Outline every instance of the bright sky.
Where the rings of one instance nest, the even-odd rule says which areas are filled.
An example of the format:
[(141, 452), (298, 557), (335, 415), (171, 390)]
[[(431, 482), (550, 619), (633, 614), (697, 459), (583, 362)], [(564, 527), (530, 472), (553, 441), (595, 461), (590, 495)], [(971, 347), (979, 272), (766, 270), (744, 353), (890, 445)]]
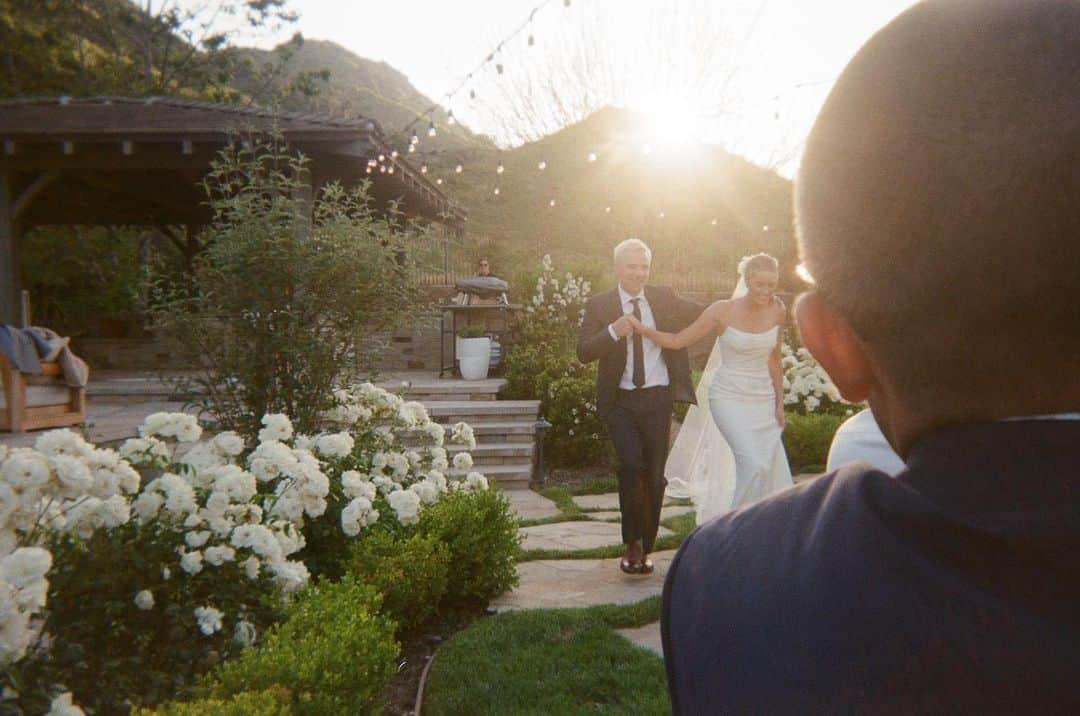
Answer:
[[(570, 0), (488, 0), (292, 0), (292, 7), (300, 13), (298, 28), (307, 38), (331, 40), (366, 58), (385, 61), (404, 73), (420, 91), (438, 102), (541, 4), (531, 24), (448, 103), (457, 117), (473, 128), (509, 144), (553, 129), (578, 107), (615, 103), (650, 113), (659, 130), (719, 144), (790, 176), (797, 166), (803, 140), (833, 81), (861, 44), (914, 0)], [(552, 90), (569, 106), (568, 112), (555, 109)], [(535, 118), (537, 127), (521, 129), (526, 117)], [(496, 62), (505, 66), (502, 75), (494, 71)], [(479, 99), (468, 101), (470, 88)]]

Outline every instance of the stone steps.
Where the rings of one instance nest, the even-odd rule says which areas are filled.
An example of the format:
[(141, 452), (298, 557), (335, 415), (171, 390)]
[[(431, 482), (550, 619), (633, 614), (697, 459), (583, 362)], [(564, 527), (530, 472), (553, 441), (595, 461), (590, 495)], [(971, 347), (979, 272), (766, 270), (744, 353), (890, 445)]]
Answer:
[[(423, 402), (433, 420), (447, 426), (463, 420), (471, 426), (478, 445), (472, 452), (475, 468), (504, 489), (527, 488), (532, 474), (535, 448), (535, 423), (538, 417), (539, 401), (496, 400), (499, 389), (506, 383), (502, 378), (468, 381), (457, 379), (442, 379), (407, 373), (398, 375), (391, 374), (376, 383), (381, 387), (396, 392), (404, 390), (403, 398)], [(130, 403), (176, 399), (169, 384), (154, 376), (106, 373), (92, 377), (87, 389), (91, 402), (112, 403)], [(447, 444), (448, 451), (452, 453), (464, 450), (461, 446)], [(407, 435), (404, 442), (412, 442)]]
[[(419, 401), (425, 403), (436, 401), (450, 401), (495, 400), (499, 389), (507, 382), (502, 379), (490, 379), (471, 381), (457, 379), (407, 380), (408, 386), (404, 395), (406, 399)], [(402, 382), (385, 381), (378, 384), (385, 389), (396, 390)]]
[(493, 423), (518, 422), (528, 420), (535, 421), (539, 408), (539, 401), (516, 400), (471, 401), (433, 401), (424, 403), (432, 420), (445, 424), (452, 424), (459, 421), (464, 421), (475, 427), (482, 424)]
[[(527, 489), (532, 475), (535, 447), (534, 436), (540, 401), (480, 400), (446, 400), (442, 401), (425, 401), (431, 419), (448, 426), (460, 421), (467, 422), (472, 428), (477, 444), (471, 452), (475, 468), (504, 489)], [(448, 451), (452, 453), (464, 450), (462, 446), (447, 444)]]
[(482, 472), (490, 482), (505, 490), (528, 490), (532, 474), (532, 467), (531, 463), (477, 466), (478, 471)]

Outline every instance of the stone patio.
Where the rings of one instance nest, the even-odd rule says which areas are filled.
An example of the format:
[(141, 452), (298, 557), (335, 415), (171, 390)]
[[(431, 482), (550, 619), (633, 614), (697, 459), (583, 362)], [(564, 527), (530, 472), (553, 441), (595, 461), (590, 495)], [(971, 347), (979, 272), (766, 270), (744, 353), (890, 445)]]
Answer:
[(510, 502), (512, 508), (521, 520), (549, 518), (561, 514), (561, 510), (557, 507), (553, 501), (531, 490), (508, 490), (504, 492)]
[(501, 612), (519, 609), (585, 607), (603, 604), (631, 604), (661, 593), (665, 575), (676, 550), (669, 550), (650, 554), (656, 569), (652, 575), (626, 575), (619, 570), (619, 558), (594, 559), (546, 560), (524, 562), (517, 565), (521, 583), (517, 588), (491, 601), (489, 606)]
[[(89, 398), (87, 402), (87, 421), (84, 428), (84, 435), (86, 439), (97, 444), (118, 442), (137, 435), (137, 429), (145, 417), (155, 412), (179, 412), (183, 410), (183, 402), (160, 400), (117, 401)], [(30, 447), (45, 430), (37, 430), (25, 433), (0, 432), (0, 443), (9, 447)]]

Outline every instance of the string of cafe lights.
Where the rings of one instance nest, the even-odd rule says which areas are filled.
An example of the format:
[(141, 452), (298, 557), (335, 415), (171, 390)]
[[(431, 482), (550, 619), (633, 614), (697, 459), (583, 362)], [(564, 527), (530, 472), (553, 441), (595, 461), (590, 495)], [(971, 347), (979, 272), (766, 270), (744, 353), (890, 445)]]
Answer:
[[(527, 46), (532, 47), (535, 43), (535, 34), (530, 29), (538, 13), (558, 0), (545, 0), (532, 8), (525, 19), (495, 45), (482, 61), (466, 74), (457, 84), (443, 95), (443, 101), (447, 107), (446, 125), (451, 126), (457, 123), (451, 106), (453, 98), (470, 84), (476, 75), (493, 63), (498, 75), (503, 75), (505, 68), (499, 55), (507, 45), (528, 29)], [(437, 137), (438, 132), (433, 115), (443, 106), (437, 101), (417, 115), (394, 136), (404, 136), (410, 132), (406, 153), (415, 154), (421, 141), (416, 127), (426, 119), (429, 123), (426, 133), (429, 138)], [(369, 175), (377, 172), (393, 175), (396, 171), (394, 162), (402, 153), (395, 149), (388, 154), (382, 153), (368, 160), (366, 170)], [(826, 79), (812, 82), (801, 82), (792, 86), (788, 91), (825, 83)], [(505, 173), (506, 167), (500, 158), (495, 167), (496, 181)], [(598, 152), (590, 151), (584, 156), (587, 163), (595, 163), (599, 158)], [(536, 164), (537, 171), (542, 172), (548, 168), (547, 160), (541, 159)], [(465, 165), (458, 161), (452, 171), (459, 175), (465, 172)], [(560, 205), (558, 198), (554, 196), (546, 202), (551, 209)], [(655, 219), (662, 221), (668, 217), (663, 209), (656, 212)], [(503, 193), (497, 182), (492, 189), (492, 195), (498, 197)], [(429, 175), (429, 168), (426, 162), (420, 165), (420, 174)], [(643, 155), (650, 156), (652, 148), (646, 143), (642, 148)], [(440, 187), (445, 183), (443, 177), (436, 177), (433, 182)], [(476, 100), (476, 90), (469, 88), (469, 100)], [(707, 222), (710, 227), (718, 226), (718, 219), (714, 217)], [(606, 214), (611, 215), (614, 207), (606, 204), (603, 209)], [(423, 153), (427, 156), (434, 156), (444, 151), (435, 150)], [(569, 8), (573, 0), (562, 0), (563, 6)], [(768, 224), (762, 226), (762, 231), (768, 233)], [(773, 96), (774, 103), (778, 101), (781, 94)], [(779, 112), (775, 111), (774, 118), (779, 120)]]

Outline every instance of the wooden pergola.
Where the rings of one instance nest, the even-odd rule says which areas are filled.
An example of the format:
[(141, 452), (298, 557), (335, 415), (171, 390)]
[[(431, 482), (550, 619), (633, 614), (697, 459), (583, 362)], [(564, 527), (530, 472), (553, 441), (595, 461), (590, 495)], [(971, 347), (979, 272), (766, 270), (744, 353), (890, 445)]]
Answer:
[[(293, 148), (311, 159), (309, 169), (313, 188), (335, 179), (348, 187), (370, 178), (373, 197), (380, 206), (397, 199), (406, 215), (442, 223), (453, 233), (461, 233), (466, 215), (416, 169), (391, 150), (376, 122), (363, 118), (339, 118), (316, 114), (279, 113), (257, 108), (160, 97), (136, 98), (123, 97), (61, 98), (0, 100), (0, 323), (16, 323), (19, 303), (18, 247), (20, 234), (33, 227), (48, 225), (110, 225), (187, 226), (189, 236), (211, 219), (200, 181), (223, 146), (240, 132), (277, 130)], [(380, 160), (387, 171), (369, 170), (369, 160)]]

